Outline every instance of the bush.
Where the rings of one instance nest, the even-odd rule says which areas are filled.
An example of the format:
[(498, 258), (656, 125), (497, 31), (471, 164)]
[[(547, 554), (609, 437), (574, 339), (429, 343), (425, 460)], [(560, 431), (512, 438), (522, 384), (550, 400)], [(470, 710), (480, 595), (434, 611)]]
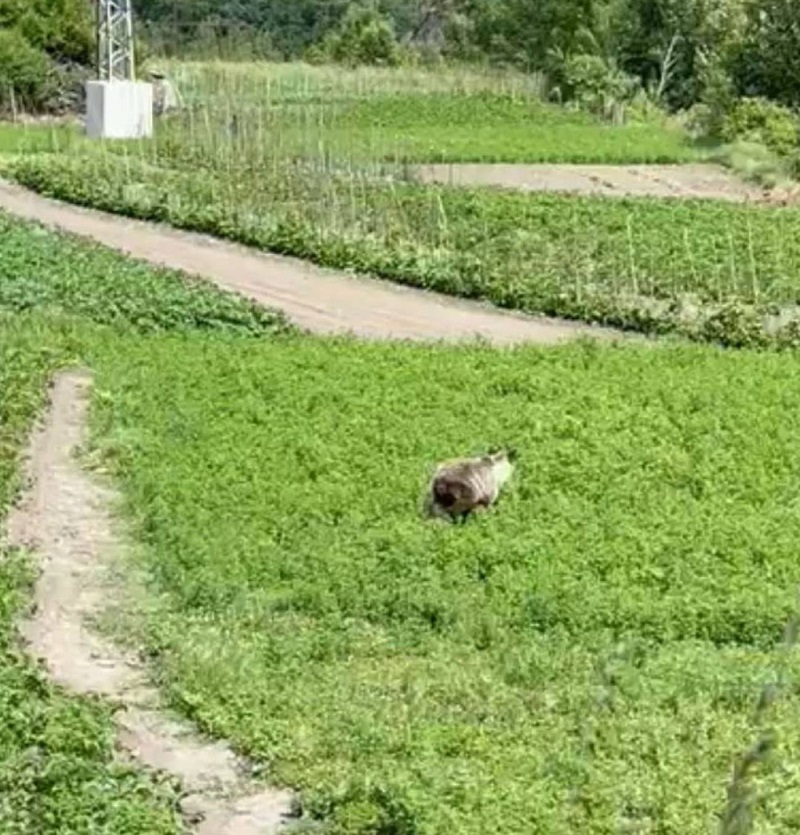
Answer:
[(56, 76), (52, 62), (44, 52), (31, 45), (17, 29), (0, 30), (0, 109), (8, 111), (13, 108), (28, 110), (39, 110), (45, 107), (56, 91)]
[(762, 98), (744, 98), (735, 102), (725, 118), (722, 128), (722, 138), (726, 141), (743, 140), (760, 143), (781, 156), (788, 157), (795, 155), (800, 145), (800, 123), (796, 114), (788, 108)]
[(336, 62), (351, 65), (372, 65), (395, 66), (401, 63), (402, 51), (396, 37), (392, 24), (373, 7), (353, 5), (347, 11), (338, 29), (326, 38), (322, 48), (323, 56)]
[(704, 71), (704, 90), (702, 99), (687, 110), (684, 115), (685, 126), (694, 139), (706, 138), (717, 141), (721, 140), (726, 120), (737, 99), (734, 83), (726, 69), (718, 62), (711, 62)]
[(598, 115), (609, 116), (615, 106), (629, 99), (635, 91), (636, 85), (633, 79), (612, 66), (600, 56), (587, 54), (579, 54), (567, 58), (563, 68), (566, 97), (581, 108)]
[(0, 30), (16, 29), (30, 45), (46, 53), (55, 60), (88, 64), (92, 59), (93, 43), (92, 4), (82, 0), (0, 0)]

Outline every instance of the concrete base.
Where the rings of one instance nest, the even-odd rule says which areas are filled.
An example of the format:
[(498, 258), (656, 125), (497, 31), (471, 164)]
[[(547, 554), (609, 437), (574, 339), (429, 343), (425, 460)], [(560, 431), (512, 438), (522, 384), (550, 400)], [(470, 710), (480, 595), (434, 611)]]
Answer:
[(88, 81), (86, 85), (86, 135), (91, 138), (122, 139), (139, 139), (153, 136), (153, 92), (152, 85), (144, 82), (122, 81)]

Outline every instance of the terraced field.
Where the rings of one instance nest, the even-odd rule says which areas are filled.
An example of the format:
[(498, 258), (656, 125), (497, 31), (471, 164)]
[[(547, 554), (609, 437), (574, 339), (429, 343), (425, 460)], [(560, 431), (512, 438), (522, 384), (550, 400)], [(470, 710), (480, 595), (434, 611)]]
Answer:
[[(23, 431), (40, 404), (47, 370), (78, 359), (96, 371), (91, 461), (112, 473), (125, 494), (125, 523), (139, 545), (127, 558), (148, 580), (151, 604), (128, 615), (173, 705), (212, 732), (228, 737), (262, 764), (264, 777), (299, 790), (305, 816), (338, 833), (481, 831), (500, 818), (506, 832), (602, 832), (620, 818), (675, 833), (704, 833), (724, 809), (733, 760), (763, 734), (776, 733), (777, 746), (753, 776), (769, 801), (758, 807), (757, 817), (776, 832), (793, 832), (800, 812), (790, 764), (797, 755), (795, 654), (780, 648), (784, 624), (794, 608), (795, 401), (793, 357), (697, 347), (578, 346), (498, 352), (487, 347), (413, 346), (293, 335), (255, 309), (85, 245), (5, 220), (1, 255), (5, 352), (4, 413), (17, 416), (4, 447), (5, 485), (12, 484)], [(493, 514), (463, 528), (426, 522), (418, 515), (419, 492), (434, 460), (494, 443), (515, 443), (524, 453), (512, 490)], [(137, 797), (168, 818), (136, 817), (92, 831), (169, 832), (169, 810), (151, 789)], [(15, 824), (27, 813), (18, 764), (5, 772), (19, 787), (4, 815)], [(777, 699), (754, 720), (753, 706), (770, 683)], [(56, 753), (46, 746), (31, 769), (49, 769)], [(20, 562), (4, 562), (7, 582), (15, 582)], [(107, 801), (96, 814), (113, 822)]]
[[(336, 835), (655, 833), (795, 833), (800, 825), (797, 621), (797, 380), (798, 211), (725, 200), (580, 197), (413, 182), (411, 163), (462, 158), (471, 125), (478, 159), (608, 161), (690, 161), (696, 155), (670, 127), (649, 122), (617, 129), (603, 146), (603, 125), (543, 104), (520, 78), (449, 77), (376, 72), (368, 76), (297, 67), (260, 88), (237, 68), (193, 66), (183, 78), (190, 109), (148, 144), (91, 148), (66, 128), (28, 145), (11, 130), (5, 170), (31, 189), (78, 204), (169, 224), (446, 295), (393, 290), (155, 228), (46, 203), (4, 186), (1, 198), (18, 211), (85, 232), (152, 261), (177, 263), (272, 303), (329, 336), (296, 331), (279, 313), (208, 284), (0, 214), (0, 509), (5, 512), (20, 489), (24, 440), (56, 369), (80, 365), (93, 371), (94, 386), (82, 463), (120, 492), (118, 592), (101, 628), (143, 659), (170, 708), (251, 759), (255, 781), (296, 793), (299, 830)], [(62, 691), (26, 656), (15, 633), (40, 555), (4, 547), (0, 567), (0, 703), (12, 720), (0, 734), (0, 830), (65, 835), (178, 833), (191, 819), (182, 786), (115, 758), (109, 705)], [(509, 491), (493, 511), (460, 527), (425, 519), (420, 498), (435, 461), (495, 445), (515, 445), (521, 458)], [(588, 328), (529, 320), (520, 314), (544, 313), (696, 340), (570, 339)], [(465, 337), (473, 328), (498, 343), (567, 341), (561, 346), (432, 343), (430, 336)], [(449, 133), (432, 117), (449, 100), (457, 130)], [(513, 316), (446, 299), (447, 295), (503, 305)], [(370, 341), (339, 333), (349, 321)], [(499, 141), (491, 127), (504, 121), (513, 128)], [(233, 92), (251, 109), (232, 113)]]
[[(233, 240), (253, 247), (452, 296), (478, 300), (524, 313), (570, 319), (657, 334), (671, 333), (731, 345), (795, 345), (798, 327), (797, 207), (762, 205), (760, 191), (699, 160), (700, 153), (677, 127), (655, 113), (635, 112), (619, 127), (543, 101), (534, 80), (522, 76), (398, 71), (345, 72), (293, 65), (253, 67), (210, 65), (176, 65), (172, 71), (184, 94), (186, 110), (161, 124), (154, 140), (141, 143), (92, 145), (64, 129), (53, 130), (47, 147), (38, 132), (27, 146), (23, 139), (6, 162), (8, 174), (26, 187), (67, 201)], [(388, 149), (389, 138), (410, 143), (408, 153)], [(523, 162), (547, 159), (550, 168), (528, 168)], [(502, 153), (492, 151), (490, 142), (508, 142)], [(457, 143), (474, 150), (470, 165)], [(671, 165), (634, 165), (641, 161)]]

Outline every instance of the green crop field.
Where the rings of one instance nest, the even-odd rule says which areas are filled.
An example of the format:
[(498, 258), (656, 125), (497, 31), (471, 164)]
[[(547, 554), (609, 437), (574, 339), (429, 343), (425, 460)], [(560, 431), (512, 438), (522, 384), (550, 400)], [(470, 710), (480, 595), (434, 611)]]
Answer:
[(796, 344), (798, 340), (798, 212), (711, 201), (608, 200), (601, 198), (426, 186), (410, 182), (408, 160), (530, 160), (616, 162), (688, 160), (696, 154), (676, 128), (648, 118), (618, 126), (543, 101), (542, 79), (508, 73), (373, 69), (350, 70), (303, 66), (176, 63), (168, 67), (184, 97), (185, 111), (160, 123), (154, 140), (136, 143), (89, 143), (66, 128), (8, 130), (4, 168), (24, 186), (73, 202), (202, 231), (255, 246), (454, 295), (477, 298), (527, 312), (569, 317), (653, 333), (677, 332), (692, 338), (731, 345)]
[(484, 94), (479, 95), (411, 94), (372, 98), (322, 111), (323, 140), (334, 156), (409, 162), (557, 162), (613, 164), (683, 162), (696, 159), (698, 154), (679, 131), (649, 121), (616, 126), (602, 123), (594, 117), (525, 98)]
[(429, 162), (589, 162), (596, 163), (681, 162), (697, 159), (699, 154), (679, 128), (669, 124), (660, 116), (630, 113), (628, 124), (613, 126), (590, 115), (547, 103), (542, 78), (507, 73), (468, 71), (388, 69), (337, 70), (289, 64), (182, 64), (170, 67), (189, 111), (181, 121), (179, 134), (225, 128), (235, 116), (239, 133), (252, 148), (272, 153), (277, 145), (287, 152), (331, 156), (364, 164), (374, 160)]
[[(330, 159), (364, 168), (377, 162), (662, 163), (695, 161), (703, 156), (680, 128), (657, 113), (631, 111), (625, 124), (615, 125), (588, 114), (545, 101), (542, 79), (504, 72), (391, 69), (343, 70), (295, 64), (232, 64), (210, 63), (176, 63), (167, 67), (181, 93), (186, 109), (180, 116), (158, 125), (154, 145), (168, 145), (205, 142), (216, 144), (229, 137), (235, 123), (237, 154), (245, 147), (248, 157), (301, 156), (311, 160)], [(0, 154), (72, 149), (83, 145), (79, 132), (65, 125), (50, 125), (0, 126)]]
[(795, 345), (798, 332), (797, 303), (800, 298), (800, 210), (701, 200), (612, 199), (389, 183), (318, 169), (286, 159), (237, 157), (234, 145), (163, 144), (157, 154), (92, 151), (72, 155), (40, 154), (20, 157), (10, 168), (15, 179), (34, 190), (73, 202), (214, 234), (255, 246), (454, 295), (478, 298), (527, 312), (564, 316), (657, 333), (675, 331), (697, 339), (736, 345), (757, 345), (769, 341)]
[[(565, 834), (742, 835), (752, 814), (756, 832), (789, 835), (800, 828), (800, 790), (796, 630), (799, 370), (792, 352), (800, 341), (800, 211), (697, 201), (615, 200), (424, 186), (409, 182), (400, 163), (419, 161), (681, 162), (697, 157), (675, 126), (645, 116), (617, 127), (545, 102), (541, 80), (505, 72), (337, 69), (291, 65), (178, 64), (170, 66), (188, 106), (146, 143), (92, 145), (70, 127), (0, 128), (3, 168), (24, 185), (68, 201), (193, 229), (328, 265), (509, 307), (748, 348), (740, 351), (673, 341), (642, 346), (580, 343), (553, 349), (368, 343), (298, 334), (280, 315), (177, 275), (0, 215), (0, 512), (6, 511), (20, 487), (20, 452), (54, 369), (79, 362), (96, 372), (88, 464), (111, 474), (120, 489), (130, 572), (145, 579), (144, 595), (115, 617), (117, 637), (140, 648), (173, 707), (253, 758), (258, 776), (299, 791), (304, 830), (333, 835)], [(28, 602), (34, 567), (29, 555), (6, 550), (0, 557), (0, 771), (0, 832), (52, 835), (178, 835), (177, 787), (114, 761), (110, 707), (53, 688), (20, 649), (12, 624)], [(509, 491), (490, 514), (459, 527), (422, 518), (421, 494), (434, 461), (510, 444), (522, 455)]]
[(676, 128), (648, 119), (616, 127), (583, 113), (544, 103), (541, 79), (508, 73), (409, 70), (336, 70), (298, 65), (177, 64), (169, 67), (185, 99), (185, 111), (160, 123), (154, 139), (136, 143), (89, 143), (67, 128), (7, 131), (5, 169), (23, 185), (72, 202), (206, 232), (259, 247), (458, 296), (477, 298), (522, 311), (581, 319), (653, 333), (678, 332), (696, 339), (732, 345), (797, 344), (800, 328), (797, 307), (800, 285), (797, 242), (800, 212), (717, 201), (666, 201), (520, 193), (414, 184), (406, 164), (409, 160), (468, 159), (622, 162), (690, 159), (695, 153)]
[[(23, 433), (42, 403), (45, 379), (55, 367), (78, 360), (96, 371), (90, 461), (113, 475), (122, 491), (124, 520), (134, 543), (128, 563), (148, 578), (149, 606), (136, 608), (134, 631), (174, 707), (254, 756), (259, 774), (299, 789), (306, 820), (330, 835), (614, 832), (707, 833), (719, 825), (736, 759), (763, 739), (732, 797), (754, 790), (756, 831), (789, 835), (800, 825), (797, 654), (781, 637), (795, 606), (799, 466), (794, 453), (800, 395), (797, 363), (792, 355), (670, 344), (649, 347), (579, 344), (556, 349), (420, 346), (322, 339), (294, 333), (275, 314), (74, 240), (0, 217), (0, 478), (4, 508), (15, 490)], [(112, 764), (107, 709), (52, 690), (19, 652), (10, 627), (30, 584), (30, 563), (22, 554), (0, 560), (0, 703), (7, 718), (0, 736), (0, 829), (23, 833), (176, 833), (174, 789)], [(420, 493), (434, 460), (496, 444), (514, 444), (522, 456), (510, 489), (493, 512), (462, 527), (426, 520), (419, 513)]]

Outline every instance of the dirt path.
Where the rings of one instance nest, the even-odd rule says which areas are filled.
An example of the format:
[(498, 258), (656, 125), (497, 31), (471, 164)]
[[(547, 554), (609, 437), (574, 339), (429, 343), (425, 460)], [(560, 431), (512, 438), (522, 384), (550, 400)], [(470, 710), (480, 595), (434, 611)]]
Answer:
[(531, 165), (509, 164), (441, 164), (411, 167), (411, 175), (420, 182), (467, 186), (492, 186), (525, 191), (565, 192), (615, 197), (635, 196), (639, 197), (716, 199), (734, 202), (757, 201), (764, 200), (764, 191), (757, 186), (748, 184), (723, 168), (710, 164), (656, 165)]
[(483, 304), (473, 303), (376, 280), (354, 278), (345, 273), (321, 269), (301, 260), (269, 255), (207, 237), (72, 206), (40, 196), (0, 180), (0, 207), (18, 216), (81, 235), (144, 260), (208, 278), (221, 287), (248, 296), (265, 305), (282, 309), (293, 322), (316, 333), (351, 333), (371, 339), (462, 340), (479, 335), (497, 344), (532, 343), (553, 344), (579, 336), (613, 337), (614, 332), (579, 323), (504, 312)]
[(152, 769), (169, 772), (180, 780), (186, 793), (181, 805), (185, 820), (196, 835), (271, 835), (280, 831), (291, 812), (291, 795), (252, 784), (247, 777), (247, 766), (223, 743), (204, 741), (185, 724), (170, 718), (159, 710), (159, 698), (136, 657), (119, 650), (90, 630), (87, 624), (114, 597), (105, 575), (119, 546), (114, 535), (108, 507), (114, 495), (83, 473), (73, 454), (84, 438), (89, 376), (66, 372), (55, 379), (48, 416), (31, 441), (28, 470), (31, 486), (22, 503), (9, 517), (9, 536), (13, 545), (34, 549), (41, 561), (41, 573), (35, 589), (35, 612), (21, 628), (32, 654), (42, 659), (52, 680), (75, 693), (100, 695), (121, 706), (115, 716), (119, 743), (125, 755)]

